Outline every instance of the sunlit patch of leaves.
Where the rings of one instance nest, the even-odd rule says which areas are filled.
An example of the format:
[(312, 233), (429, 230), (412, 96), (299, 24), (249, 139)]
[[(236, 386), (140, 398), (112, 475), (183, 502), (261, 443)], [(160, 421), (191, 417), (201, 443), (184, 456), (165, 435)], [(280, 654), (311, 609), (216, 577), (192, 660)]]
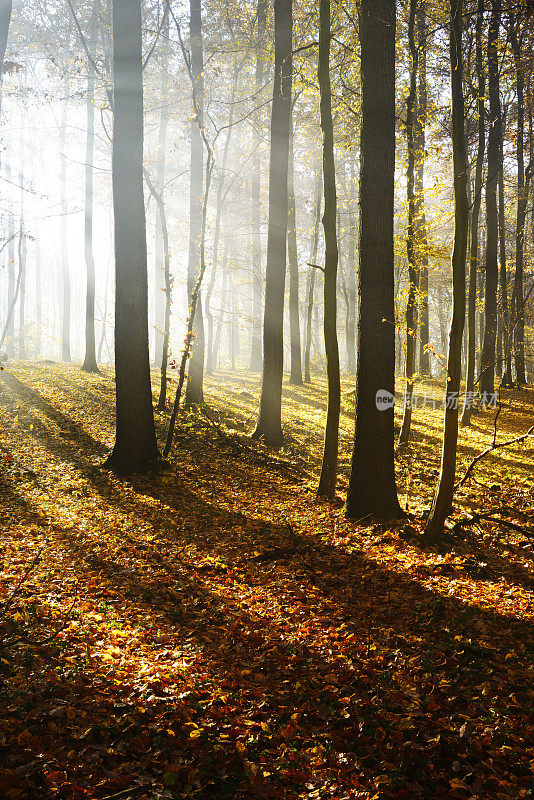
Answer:
[[(8, 598), (41, 551), (10, 607), (0, 663), (0, 795), (11, 799), (124, 797), (303, 798), (530, 797), (533, 775), (528, 743), (533, 703), (532, 548), (528, 538), (491, 520), (481, 520), (441, 549), (421, 549), (419, 535), (438, 467), (442, 411), (415, 411), (413, 443), (397, 460), (399, 490), (411, 514), (396, 526), (347, 522), (339, 502), (330, 505), (315, 498), (324, 422), (325, 382), (319, 377), (307, 388), (284, 387), (285, 448), (275, 453), (248, 438), (257, 408), (258, 378), (247, 374), (220, 376), (206, 386), (207, 409), (181, 416), (170, 470), (121, 482), (99, 466), (113, 439), (113, 384), (111, 375), (89, 376), (72, 367), (24, 365), (0, 383), (0, 414), (4, 433), (1, 458), (2, 600)], [(523, 524), (533, 512), (532, 450), (523, 445), (488, 458), (458, 495), (453, 521), (492, 505), (506, 509), (507, 520)], [(498, 431), (504, 440), (524, 430), (532, 419), (534, 392), (507, 393)], [(493, 413), (485, 410), (460, 434), (459, 473), (491, 441)], [(341, 487), (346, 483), (354, 399), (344, 384), (341, 439)], [(423, 389), (440, 399), (443, 383), (433, 379)], [(168, 415), (156, 416), (161, 442)]]

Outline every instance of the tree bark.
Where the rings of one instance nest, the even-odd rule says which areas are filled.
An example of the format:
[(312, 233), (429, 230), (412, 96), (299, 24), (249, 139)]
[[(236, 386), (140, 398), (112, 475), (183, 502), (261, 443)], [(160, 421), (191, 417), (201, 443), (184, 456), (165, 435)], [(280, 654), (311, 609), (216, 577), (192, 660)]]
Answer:
[(500, 166), (500, 143), (502, 138), (501, 119), (501, 108), (499, 88), (498, 40), (501, 14), (501, 0), (492, 0), (487, 54), (488, 66), (490, 111), (487, 165), (486, 198), (487, 239), (486, 246), (486, 278), (485, 291), (484, 332), (481, 361), (480, 389), (483, 403), (494, 391), (495, 362), (496, 356), (497, 308), (498, 267), (498, 223), (497, 200), (498, 177)]
[(337, 286), (338, 244), (336, 231), (337, 207), (333, 128), (331, 98), (330, 63), (331, 24), (330, 13), (330, 0), (320, 0), (320, 22), (318, 76), (320, 92), (320, 111), (323, 140), (323, 168), (324, 202), (323, 227), (325, 238), (324, 322), (324, 331), (327, 367), (328, 393), (327, 416), (322, 464), (317, 496), (335, 497), (337, 473), (340, 405), (340, 375), (337, 333)]
[(271, 143), (269, 181), (269, 217), (266, 272), (263, 349), (263, 370), (259, 414), (254, 438), (262, 437), (272, 446), (281, 446), (283, 442), (281, 419), (281, 409), (283, 366), (283, 328), (288, 207), (288, 169), (292, 79), (292, 0), (275, 0), (275, 69), (271, 126)]
[(478, 122), (478, 139), (476, 160), (473, 203), (471, 212), (470, 231), (471, 232), (469, 266), (468, 315), (468, 350), (466, 376), (466, 390), (465, 399), (461, 422), (462, 426), (469, 426), (475, 400), (475, 394), (476, 330), (477, 279), (479, 256), (479, 222), (482, 194), (482, 187), (485, 145), (485, 79), (483, 55), (482, 36), (484, 17), (484, 0), (478, 0), (477, 5), (476, 31), (475, 35), (476, 43), (477, 110)]
[(143, 189), (143, 109), (141, 0), (113, 0), (114, 84), (114, 123), (112, 165), (115, 242), (116, 288), (115, 313), (116, 440), (113, 450), (105, 465), (120, 474), (147, 472), (159, 459), (155, 433), (150, 374), (148, 327), (148, 296), (146, 222)]
[(440, 473), (431, 508), (425, 527), (425, 537), (432, 542), (441, 538), (446, 517), (451, 513), (456, 466), (459, 409), (458, 403), (461, 375), (461, 361), (462, 341), (465, 318), (465, 278), (469, 215), (467, 193), (467, 158), (463, 82), (462, 24), (463, 0), (450, 0), (450, 50), (452, 117), (452, 132), (454, 179), (455, 231), (452, 260), (453, 306), (448, 349), (446, 403)]
[[(200, 270), (200, 257), (202, 229), (202, 217), (204, 190), (203, 181), (203, 144), (201, 130), (203, 125), (204, 103), (203, 53), (201, 0), (190, 0), (190, 21), (191, 69), (194, 115), (191, 125), (191, 165), (190, 188), (190, 223), (188, 273), (188, 297), (190, 306)], [(201, 405), (203, 400), (204, 351), (205, 347), (202, 302), (198, 302), (194, 322), (194, 339), (188, 373), (188, 380), (186, 390), (186, 406)]]
[[(360, 149), (359, 298), (359, 313), (357, 331), (358, 349), (355, 432), (351, 472), (346, 507), (347, 516), (353, 518), (372, 517), (391, 519), (402, 515), (397, 495), (394, 460), (394, 377), (395, 355), (394, 292), (394, 241), (393, 236), (395, 149), (395, 60), (396, 4), (394, 0), (362, 0), (360, 14), (362, 108)], [(377, 398), (389, 399), (386, 411), (378, 407)]]

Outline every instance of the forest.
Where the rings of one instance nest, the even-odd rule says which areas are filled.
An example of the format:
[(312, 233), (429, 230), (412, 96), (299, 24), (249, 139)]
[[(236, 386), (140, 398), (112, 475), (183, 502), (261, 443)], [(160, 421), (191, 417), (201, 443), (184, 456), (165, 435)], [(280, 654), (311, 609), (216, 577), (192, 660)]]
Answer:
[(0, 800), (469, 800), (534, 799), (534, 0), (0, 0)]

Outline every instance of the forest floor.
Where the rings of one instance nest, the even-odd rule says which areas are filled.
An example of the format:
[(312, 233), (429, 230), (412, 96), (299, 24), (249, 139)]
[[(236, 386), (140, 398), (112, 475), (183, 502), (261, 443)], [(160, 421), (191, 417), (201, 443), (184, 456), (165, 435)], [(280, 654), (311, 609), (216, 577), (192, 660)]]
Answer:
[[(534, 797), (534, 525), (534, 455), (531, 441), (497, 452), (480, 463), (457, 497), (455, 519), (493, 508), (506, 524), (487, 521), (461, 529), (446, 548), (423, 548), (419, 536), (438, 470), (442, 410), (415, 410), (412, 445), (398, 460), (398, 492), (410, 515), (396, 526), (348, 522), (341, 509), (348, 476), (354, 398), (344, 384), (339, 497), (333, 504), (315, 499), (324, 418), (325, 388), (319, 379), (307, 388), (284, 387), (287, 447), (275, 453), (248, 438), (256, 410), (259, 379), (247, 373), (223, 374), (206, 383), (208, 414), (182, 415), (169, 469), (146, 478), (120, 480), (99, 466), (113, 441), (114, 384), (110, 373), (86, 375), (73, 366), (14, 363), (0, 374), (0, 510), (2, 615), (0, 621), (0, 798), (9, 800), (135, 798), (270, 799), (525, 798)], [(534, 420), (534, 391), (503, 392), (497, 437), (499, 441), (524, 433)], [(493, 439), (494, 410), (475, 415), (471, 429), (461, 431), (458, 475)], [(439, 398), (443, 385), (434, 379), (418, 387), (417, 393)], [(168, 414), (158, 415), (158, 434), (163, 440)]]

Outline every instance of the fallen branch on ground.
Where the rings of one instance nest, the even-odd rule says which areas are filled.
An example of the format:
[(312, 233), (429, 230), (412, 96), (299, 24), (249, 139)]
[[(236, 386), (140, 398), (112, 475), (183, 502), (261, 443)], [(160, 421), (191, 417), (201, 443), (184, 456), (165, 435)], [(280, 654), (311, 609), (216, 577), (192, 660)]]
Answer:
[(494, 442), (471, 461), (462, 479), (458, 482), (454, 488), (455, 492), (462, 487), (469, 477), (476, 464), (489, 454), (497, 450), (523, 441), (530, 437), (534, 436), (534, 426), (531, 426), (527, 432), (519, 436), (501, 443), (497, 444)]

